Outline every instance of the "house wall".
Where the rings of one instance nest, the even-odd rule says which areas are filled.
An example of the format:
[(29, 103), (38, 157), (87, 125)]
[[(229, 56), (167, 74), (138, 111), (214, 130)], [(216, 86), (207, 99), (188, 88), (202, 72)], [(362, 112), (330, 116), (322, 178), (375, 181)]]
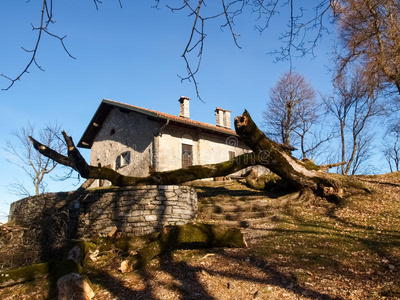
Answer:
[(239, 141), (236, 136), (228, 136), (221, 134), (213, 133), (198, 129), (194, 129), (189, 127), (174, 125), (170, 125), (163, 129), (162, 135), (157, 138), (157, 148), (156, 155), (157, 159), (156, 168), (157, 171), (164, 171), (181, 168), (182, 166), (182, 144), (187, 144), (192, 145), (193, 153), (193, 165), (210, 164), (229, 160), (229, 151), (233, 151), (236, 157), (246, 152), (250, 152), (249, 148)]
[(216, 163), (229, 160), (230, 158), (229, 153), (230, 151), (234, 152), (236, 156), (249, 152), (251, 152), (249, 148), (239, 141), (237, 137), (235, 136), (218, 135), (206, 132), (202, 132), (199, 136), (198, 146), (199, 150), (199, 164), (209, 164)]
[[(149, 173), (149, 167), (152, 163), (153, 144), (154, 134), (158, 132), (159, 126), (158, 122), (148, 119), (145, 115), (134, 112), (124, 112), (117, 108), (114, 108), (107, 117), (95, 139), (91, 148), (91, 165), (96, 165), (100, 164), (104, 166), (110, 165), (114, 169), (116, 169), (116, 161), (118, 156), (125, 152), (130, 151), (130, 163), (118, 169), (121, 174), (135, 176), (147, 176)], [(99, 187), (99, 181), (93, 185)]]
[(198, 150), (196, 146), (198, 139), (198, 130), (187, 127), (171, 124), (166, 127), (158, 138), (158, 148), (155, 153), (156, 155), (156, 171), (165, 171), (169, 170), (178, 169), (182, 167), (182, 144), (187, 144), (192, 145), (193, 154), (193, 165), (197, 165), (199, 163), (198, 156)]
[[(118, 155), (130, 151), (130, 163), (116, 170), (124, 175), (143, 177), (149, 175), (149, 166), (151, 165), (155, 171), (164, 171), (182, 168), (182, 144), (192, 145), (192, 152), (193, 165), (210, 164), (229, 160), (230, 150), (237, 156), (250, 151), (247, 146), (240, 142), (237, 137), (207, 131), (179, 124), (160, 122), (150, 119), (145, 115), (135, 112), (124, 112), (115, 107), (108, 115), (94, 141), (91, 150), (91, 165), (109, 165), (115, 170)], [(109, 185), (108, 182), (96, 181), (91, 187)]]

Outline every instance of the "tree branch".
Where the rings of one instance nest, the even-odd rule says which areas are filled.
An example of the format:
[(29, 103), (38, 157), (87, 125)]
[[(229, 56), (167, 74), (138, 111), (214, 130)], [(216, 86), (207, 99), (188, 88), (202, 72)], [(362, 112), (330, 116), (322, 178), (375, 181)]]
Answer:
[(220, 163), (200, 166), (199, 165), (171, 171), (161, 172), (155, 172), (147, 177), (137, 177), (125, 176), (108, 167), (96, 166), (89, 166), (74, 144), (71, 138), (63, 130), (63, 135), (68, 147), (68, 158), (62, 155), (38, 142), (34, 138), (29, 137), (35, 149), (45, 156), (50, 158), (61, 164), (72, 168), (78, 172), (83, 178), (100, 179), (105, 179), (110, 181), (113, 185), (118, 186), (145, 185), (180, 184), (189, 181), (205, 178), (224, 176), (231, 174), (252, 165), (256, 165), (257, 161), (252, 153), (241, 155), (232, 160)]
[[(27, 65), (25, 67), (23, 71), (16, 77), (12, 78), (3, 74), (0, 74), (3, 77), (7, 79), (11, 82), (7, 88), (3, 88), (2, 90), (5, 91), (9, 90), (24, 74), (29, 73), (30, 67), (34, 64), (42, 71), (46, 71), (36, 62), (36, 55), (37, 55), (43, 32), (47, 33), (47, 34), (60, 40), (60, 42), (65, 51), (71, 58), (75, 59), (67, 49), (63, 41), (66, 36), (62, 37), (49, 32), (47, 28), (50, 23), (55, 23), (52, 19), (52, 0), (43, 0), (43, 3), (41, 11), (40, 24), (39, 28), (32, 25), (32, 30), (38, 30), (38, 35), (35, 46), (33, 50), (26, 50), (25, 48), (21, 47), (26, 52), (32, 53), (31, 58)], [(47, 16), (47, 20), (45, 22), (45, 15)], [(49, 10), (48, 5), (51, 5)], [(95, 0), (95, 2), (99, 0)]]
[(326, 171), (334, 167), (335, 167), (339, 166), (344, 165), (348, 162), (337, 162), (339, 163), (334, 163), (322, 165), (319, 166), (319, 171), (325, 172)]
[(70, 158), (65, 156), (50, 148), (42, 144), (33, 138), (33, 137), (29, 136), (29, 139), (36, 150), (43, 155), (53, 160), (58, 163), (71, 168), (77, 171), (74, 164), (70, 159)]

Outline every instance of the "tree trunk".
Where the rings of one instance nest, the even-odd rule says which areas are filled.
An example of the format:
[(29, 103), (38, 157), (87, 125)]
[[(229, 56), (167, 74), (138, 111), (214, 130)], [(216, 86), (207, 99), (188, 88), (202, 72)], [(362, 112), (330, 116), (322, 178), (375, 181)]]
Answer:
[(267, 138), (261, 130), (255, 124), (246, 110), (242, 115), (235, 118), (235, 126), (237, 134), (243, 139), (245, 144), (251, 148), (255, 156), (257, 164), (263, 165), (282, 178), (292, 187), (296, 189), (310, 189), (315, 193), (322, 196), (328, 196), (333, 195), (340, 196), (342, 192), (342, 184), (332, 176), (319, 171), (318, 166), (303, 163), (293, 157), (284, 151), (274, 142)]
[[(71, 241), (67, 247), (67, 255), (59, 260), (40, 263), (17, 269), (4, 271), (0, 272), (0, 288), (1, 288), (29, 281), (32, 281), (38, 278), (48, 277), (55, 281), (67, 274), (72, 273), (81, 273), (82, 271), (81, 261), (88, 251), (91, 245), (85, 241), (81, 240)], [(79, 252), (77, 256), (71, 255), (72, 252), (76, 253)]]
[(126, 273), (143, 267), (149, 263), (153, 258), (164, 252), (184, 247), (185, 248), (214, 247), (236, 247), (241, 248), (247, 246), (243, 235), (239, 229), (235, 228), (226, 227), (218, 225), (206, 224), (198, 223), (200, 224), (188, 224), (179, 226), (165, 227), (159, 238), (142, 248), (133, 256), (121, 263), (121, 272)]
[[(68, 147), (68, 157), (64, 156), (57, 152), (45, 146), (31, 137), (30, 139), (36, 149), (41, 153), (59, 163), (74, 169), (84, 178), (109, 180), (114, 186), (157, 185), (179, 184), (197, 179), (226, 176), (252, 165), (263, 165), (286, 181), (290, 187), (297, 189), (311, 189), (316, 195), (331, 197), (333, 201), (342, 195), (343, 182), (336, 176), (319, 171), (319, 167), (313, 164), (303, 163), (288, 154), (279, 144), (268, 139), (252, 120), (246, 109), (243, 114), (235, 118), (235, 130), (244, 142), (254, 152), (241, 155), (232, 160), (214, 164), (191, 166), (185, 168), (163, 172), (152, 172), (148, 177), (139, 177), (125, 176), (108, 167), (96, 166), (89, 166), (73, 143), (72, 139), (63, 131), (63, 135)], [(353, 187), (355, 184), (347, 184)], [(344, 182), (349, 183), (349, 179)], [(358, 185), (359, 188), (364, 188)]]

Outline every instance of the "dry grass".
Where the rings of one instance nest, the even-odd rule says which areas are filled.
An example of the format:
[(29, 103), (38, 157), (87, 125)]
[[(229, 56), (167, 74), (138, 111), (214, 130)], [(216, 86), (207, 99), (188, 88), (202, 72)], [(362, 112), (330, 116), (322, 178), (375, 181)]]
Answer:
[[(361, 177), (374, 193), (353, 195), (338, 205), (331, 204), (321, 199), (313, 199), (307, 202), (285, 201), (278, 193), (272, 194), (252, 190), (237, 182), (202, 182), (196, 183), (201, 203), (226, 203), (251, 199), (270, 199), (276, 217), (269, 222), (242, 229), (250, 247), (243, 249), (222, 249), (178, 250), (161, 256), (143, 270), (123, 275), (117, 269), (124, 254), (119, 251), (107, 253), (96, 263), (90, 262), (86, 265), (87, 274), (96, 293), (95, 299), (301, 299), (400, 299), (400, 176), (396, 173), (385, 175)], [(0, 290), (0, 299), (42, 299), (54, 296), (54, 291), (48, 296), (48, 284), (44, 279), (33, 284), (26, 284)]]

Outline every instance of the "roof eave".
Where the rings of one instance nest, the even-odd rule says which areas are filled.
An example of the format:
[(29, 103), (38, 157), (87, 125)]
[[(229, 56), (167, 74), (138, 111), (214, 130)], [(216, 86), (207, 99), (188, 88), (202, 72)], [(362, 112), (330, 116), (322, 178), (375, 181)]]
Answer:
[(113, 100), (103, 99), (101, 103), (95, 113), (81, 138), (77, 146), (81, 148), (85, 148), (90, 149), (92, 145), (94, 138), (100, 130), (103, 123), (108, 114), (113, 107), (117, 107), (121, 109), (138, 112), (158, 119), (169, 120), (174, 123), (184, 124), (183, 125), (202, 129), (210, 132), (219, 133), (226, 135), (230, 135), (237, 136), (236, 132), (232, 130), (225, 128), (219, 128), (217, 127), (211, 128), (208, 126), (200, 124), (192, 124), (184, 119), (181, 120), (177, 118), (170, 118), (166, 115), (162, 113), (157, 113), (157, 112), (144, 109), (130, 105), (114, 101)]

